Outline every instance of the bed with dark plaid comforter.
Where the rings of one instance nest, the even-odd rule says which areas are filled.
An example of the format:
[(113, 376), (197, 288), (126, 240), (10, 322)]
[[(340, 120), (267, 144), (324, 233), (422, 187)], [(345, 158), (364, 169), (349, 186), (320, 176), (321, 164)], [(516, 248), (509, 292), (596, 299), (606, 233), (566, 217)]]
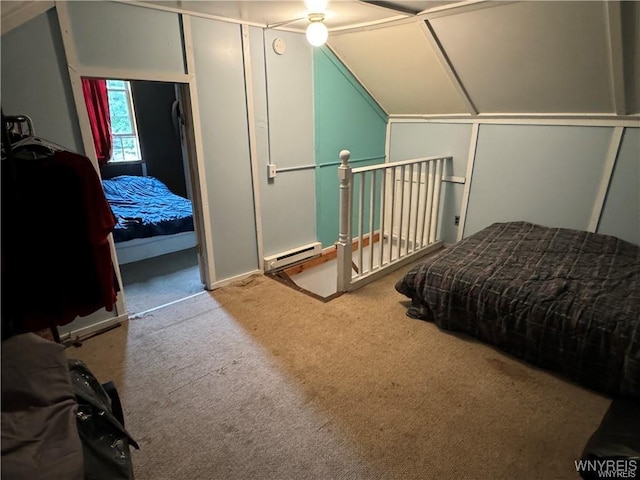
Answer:
[(608, 395), (640, 399), (640, 247), (611, 236), (560, 228), (550, 228), (525, 222), (495, 223), (425, 260), (405, 274), (396, 284), (395, 289), (413, 300), (407, 314), (412, 317), (432, 321), (444, 330), (463, 332), (537, 366), (558, 372), (574, 382)]

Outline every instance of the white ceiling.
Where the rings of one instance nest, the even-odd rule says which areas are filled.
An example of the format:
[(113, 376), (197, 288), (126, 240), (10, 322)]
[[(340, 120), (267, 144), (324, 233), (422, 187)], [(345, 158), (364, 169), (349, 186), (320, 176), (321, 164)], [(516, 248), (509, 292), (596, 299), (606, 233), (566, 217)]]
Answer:
[(603, 3), (594, 1), (564, 1), (558, 2), (516, 2), (431, 20), (435, 32), (460, 78), (480, 112), (587, 113), (612, 113), (614, 109), (606, 12)]
[[(308, 23), (307, 17), (310, 12), (304, 0), (193, 0), (189, 1), (159, 0), (142, 0), (134, 2), (140, 5), (150, 5), (161, 8), (219, 18), (262, 27), (277, 27), (303, 33)], [(326, 2), (325, 23), (330, 30), (347, 28), (411, 17), (418, 12), (458, 3), (465, 4), (466, 0), (450, 0), (446, 1), (436, 0), (369, 1), (353, 0), (306, 0), (312, 2)], [(2, 34), (55, 6), (53, 1), (35, 0), (0, 0), (0, 13), (2, 20)]]
[(54, 6), (54, 1), (12, 1), (0, 0), (1, 32), (3, 34), (48, 10)]
[(456, 113), (467, 113), (465, 105), (459, 96), (433, 48), (426, 39), (421, 22), (414, 22), (392, 27), (331, 36), (329, 45), (339, 57), (357, 77), (386, 111), (395, 114), (436, 114), (441, 112)]
[(20, 9), (24, 2), (16, 1), (4, 1), (0, 3), (0, 10), (3, 17), (7, 15), (11, 15), (12, 14), (19, 9)]
[[(311, 12), (307, 9), (304, 0), (261, 0), (211, 1), (152, 1), (143, 2), (196, 13), (210, 15), (265, 26), (283, 25), (290, 29), (303, 31), (307, 24), (306, 16)], [(329, 0), (325, 13), (325, 23), (329, 29), (360, 25), (364, 23), (377, 22), (411, 16), (415, 13), (428, 9), (459, 2), (453, 1), (425, 0), (384, 1)]]
[(368, 3), (377, 4), (383, 6), (387, 6), (393, 9), (397, 9), (415, 14), (420, 12), (450, 4), (457, 2), (455, 1), (420, 0), (388, 1), (364, 0)]
[[(304, 0), (194, 0), (190, 1), (156, 0), (142, 1), (137, 4), (151, 4), (159, 7), (221, 18), (264, 27), (278, 26), (295, 31), (303, 32), (308, 23), (307, 18), (309, 11)], [(329, 29), (342, 29), (363, 24), (378, 23), (411, 16), (419, 12), (457, 3), (469, 3), (462, 0), (403, 0), (399, 1), (353, 0), (309, 0), (313, 2), (326, 2), (325, 23)], [(49, 8), (53, 7), (54, 1), (0, 0), (0, 9), (3, 33)]]

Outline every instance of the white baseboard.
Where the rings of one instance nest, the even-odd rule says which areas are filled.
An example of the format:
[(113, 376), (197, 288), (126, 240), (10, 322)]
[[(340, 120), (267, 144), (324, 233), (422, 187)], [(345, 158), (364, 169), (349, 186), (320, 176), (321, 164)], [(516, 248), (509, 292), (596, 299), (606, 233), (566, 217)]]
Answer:
[(213, 290), (229, 285), (234, 282), (241, 281), (251, 276), (258, 274), (263, 274), (263, 270), (256, 270), (249, 272), (232, 277), (218, 281), (214, 282), (207, 290)]
[(128, 319), (128, 315), (126, 313), (118, 316), (106, 319), (93, 324), (70, 331), (60, 335), (60, 340), (65, 341), (73, 339), (77, 339), (108, 328), (121, 323)]

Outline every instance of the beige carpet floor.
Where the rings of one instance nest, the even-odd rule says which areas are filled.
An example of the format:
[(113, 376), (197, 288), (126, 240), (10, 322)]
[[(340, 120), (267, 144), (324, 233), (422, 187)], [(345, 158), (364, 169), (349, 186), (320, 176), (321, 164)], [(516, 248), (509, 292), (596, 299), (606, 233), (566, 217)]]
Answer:
[(142, 448), (132, 453), (137, 480), (256, 479), (579, 479), (574, 463), (611, 401), (545, 371), (531, 367), (469, 338), (440, 331), (435, 325), (405, 317), (406, 299), (392, 288), (400, 273), (396, 273), (325, 304), (263, 275), (163, 308), (67, 350), (69, 357), (83, 359), (100, 381), (114, 380), (122, 397), (128, 429)]

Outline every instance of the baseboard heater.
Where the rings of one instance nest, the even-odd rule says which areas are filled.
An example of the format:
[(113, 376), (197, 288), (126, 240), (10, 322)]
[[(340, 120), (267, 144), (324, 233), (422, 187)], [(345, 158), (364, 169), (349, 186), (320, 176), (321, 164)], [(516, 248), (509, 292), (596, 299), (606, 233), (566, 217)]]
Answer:
[(319, 255), (322, 253), (322, 245), (319, 241), (309, 244), (274, 255), (268, 256), (264, 258), (264, 267), (265, 271), (270, 271), (279, 269)]

